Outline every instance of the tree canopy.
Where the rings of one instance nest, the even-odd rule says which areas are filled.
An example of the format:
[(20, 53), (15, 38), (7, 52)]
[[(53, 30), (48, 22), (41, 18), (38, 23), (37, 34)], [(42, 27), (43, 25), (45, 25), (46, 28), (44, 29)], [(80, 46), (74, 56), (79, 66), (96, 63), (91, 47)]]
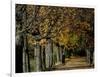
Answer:
[(41, 40), (49, 38), (53, 40), (55, 42), (60, 44), (58, 45), (65, 45), (63, 46), (73, 48), (84, 47), (88, 47), (86, 48), (93, 47), (94, 45), (94, 9), (92, 8), (81, 8), (67, 7), (49, 6), (31, 5), (23, 5), (17, 4), (16, 7), (16, 34), (21, 31), (24, 32), (26, 32), (26, 34), (30, 34), (29, 41), (29, 43), (31, 39), (31, 41), (32, 45), (34, 41), (32, 41), (32, 40), (35, 35), (39, 35), (40, 38), (41, 36)]

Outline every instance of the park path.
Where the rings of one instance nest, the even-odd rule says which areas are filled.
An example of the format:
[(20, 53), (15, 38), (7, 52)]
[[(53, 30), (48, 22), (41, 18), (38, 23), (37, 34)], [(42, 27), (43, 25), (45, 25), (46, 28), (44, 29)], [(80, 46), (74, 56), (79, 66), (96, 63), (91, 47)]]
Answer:
[(58, 63), (53, 66), (54, 70), (69, 70), (76, 69), (80, 69), (93, 68), (93, 65), (91, 68), (89, 65), (86, 61), (86, 58), (84, 57), (72, 57), (68, 59), (67, 57), (65, 60), (65, 64)]

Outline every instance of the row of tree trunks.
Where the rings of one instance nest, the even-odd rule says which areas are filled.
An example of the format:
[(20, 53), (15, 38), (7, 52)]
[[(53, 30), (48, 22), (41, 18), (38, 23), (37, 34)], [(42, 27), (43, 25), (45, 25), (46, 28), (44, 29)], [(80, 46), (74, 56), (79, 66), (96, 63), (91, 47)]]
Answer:
[(48, 39), (47, 42), (46, 46), (40, 46), (38, 40), (35, 47), (35, 69), (36, 67), (35, 71), (39, 71), (44, 70), (45, 71), (46, 70), (50, 70), (53, 64), (53, 48), (51, 39)]
[(57, 44), (56, 47), (57, 49), (55, 53), (56, 53), (56, 62), (54, 63), (58, 64), (61, 64), (62, 62), (63, 51), (64, 52), (65, 52), (65, 48), (64, 47)]
[(27, 36), (22, 34), (23, 33), (19, 33), (19, 35), (16, 35), (16, 52), (15, 57), (16, 55), (16, 59), (15, 63), (16, 61), (15, 65), (16, 63), (15, 67), (16, 65), (16, 71), (15, 69), (16, 73), (29, 72), (30, 70), (30, 61), (29, 56), (28, 49), (27, 45), (28, 47), (27, 40)]
[[(39, 41), (36, 41), (36, 46), (34, 47), (35, 51), (35, 55), (34, 53), (35, 59), (34, 58), (35, 62), (35, 71), (40, 71), (45, 70), (43, 71), (47, 70), (51, 70), (52, 66), (56, 63), (62, 62), (62, 56), (64, 51), (65, 53), (66, 49), (64, 47), (59, 45), (60, 46), (55, 46), (57, 47), (56, 56), (57, 61), (55, 63), (53, 60), (54, 57), (53, 52), (54, 54), (53, 49), (53, 43), (51, 39), (47, 39), (47, 44), (44, 46), (40, 46)], [(30, 72), (31, 68), (30, 70), (30, 59), (28, 49), (27, 37), (25, 34), (24, 36), (22, 45), (16, 45), (17, 49), (16, 47), (16, 71), (17, 73), (24, 72)], [(88, 59), (86, 59), (89, 65), (91, 65), (93, 62), (92, 57), (93, 59), (93, 53), (92, 51), (94, 50), (86, 49), (86, 58)], [(21, 69), (18, 69), (19, 68)]]

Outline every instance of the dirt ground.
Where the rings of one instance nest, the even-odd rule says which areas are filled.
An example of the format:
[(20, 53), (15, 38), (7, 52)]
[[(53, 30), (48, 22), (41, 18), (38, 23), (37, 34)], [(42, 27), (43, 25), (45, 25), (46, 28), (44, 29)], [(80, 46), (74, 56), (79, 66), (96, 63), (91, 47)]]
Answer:
[(91, 66), (86, 62), (86, 58), (84, 57), (73, 57), (69, 58), (66, 58), (65, 60), (65, 64), (58, 63), (53, 66), (54, 70), (67, 70), (80, 69), (87, 69), (94, 68), (94, 66)]

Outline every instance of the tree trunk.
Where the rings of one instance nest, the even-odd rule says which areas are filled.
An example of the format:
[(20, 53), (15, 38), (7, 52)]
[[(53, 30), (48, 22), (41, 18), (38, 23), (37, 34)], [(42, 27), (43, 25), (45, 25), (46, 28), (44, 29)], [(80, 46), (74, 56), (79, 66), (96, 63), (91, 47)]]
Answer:
[(32, 71), (31, 70), (30, 66), (30, 62), (29, 51), (27, 51), (28, 59), (28, 72)]
[(43, 57), (42, 50), (42, 46), (40, 46), (40, 69), (43, 70), (42, 63), (43, 65), (42, 58)]
[(26, 44), (27, 39), (26, 41), (26, 37), (25, 35), (23, 41), (24, 39), (24, 41), (23, 54), (23, 72), (28, 72), (28, 56), (26, 52), (27, 48), (27, 42)]
[(61, 62), (60, 61), (60, 48), (61, 47), (57, 46), (57, 53), (56, 51), (57, 55), (57, 63)]
[(26, 63), (28, 68), (27, 69), (28, 72), (30, 72), (30, 60), (28, 47), (28, 43), (27, 36), (26, 37), (26, 41), (25, 39), (26, 43), (26, 53), (27, 61), (26, 59), (27, 62)]
[(41, 51), (41, 56), (42, 66), (42, 70), (45, 70), (46, 69), (45, 58), (45, 46), (42, 46)]
[(91, 56), (89, 49), (86, 49), (86, 56), (87, 62), (90, 66), (90, 54)]
[(35, 52), (35, 64), (36, 68), (35, 66), (35, 71), (41, 71), (41, 62), (40, 59), (41, 61), (40, 57), (41, 59), (40, 51), (40, 47), (38, 42), (36, 43)]
[(62, 55), (63, 49), (60, 45), (59, 50), (60, 48), (60, 62), (62, 62)]
[(51, 61), (51, 65), (53, 65), (53, 41), (51, 39), (51, 54), (52, 52), (51, 58), (52, 56)]
[(45, 49), (46, 51), (46, 68), (50, 69), (52, 66), (52, 55), (53, 57), (51, 44), (51, 39), (47, 39), (47, 43), (48, 42)]

